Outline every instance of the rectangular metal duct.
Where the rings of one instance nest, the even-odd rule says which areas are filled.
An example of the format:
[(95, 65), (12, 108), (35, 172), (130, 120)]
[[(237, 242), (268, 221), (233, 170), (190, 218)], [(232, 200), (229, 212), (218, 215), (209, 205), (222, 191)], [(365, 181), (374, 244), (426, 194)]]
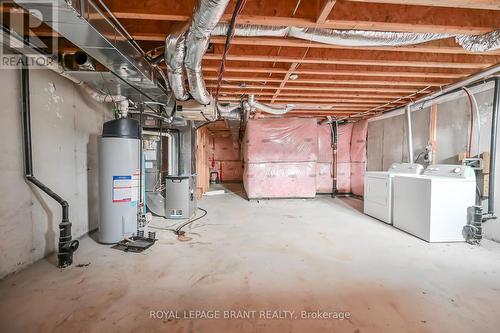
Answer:
[(52, 18), (46, 22), (52, 29), (80, 48), (123, 80), (139, 89), (146, 89), (149, 97), (154, 100), (164, 102), (169, 100), (164, 88), (159, 85), (152, 66), (146, 61), (141, 53), (113, 23), (110, 19), (112, 15), (89, 0), (32, 0), (28, 2), (20, 0), (14, 0), (18, 5), (28, 10), (38, 10), (46, 18)]

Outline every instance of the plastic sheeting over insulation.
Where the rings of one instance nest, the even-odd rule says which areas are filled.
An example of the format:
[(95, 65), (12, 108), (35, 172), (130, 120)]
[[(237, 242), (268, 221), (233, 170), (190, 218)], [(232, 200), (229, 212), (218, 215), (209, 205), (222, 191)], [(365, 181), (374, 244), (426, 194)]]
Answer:
[[(244, 186), (250, 199), (261, 198), (307, 198), (314, 197), (316, 193), (331, 193), (333, 184), (333, 161), (332, 138), (329, 124), (318, 125), (316, 119), (296, 118), (270, 118), (259, 120), (250, 120), (247, 125), (243, 147), (243, 152), (245, 169), (243, 177)], [(352, 193), (362, 195), (364, 174), (366, 165), (366, 144), (367, 122), (361, 121), (354, 124), (339, 125), (337, 164), (337, 188), (339, 193)]]
[(318, 136), (317, 123), (316, 119), (285, 118), (270, 119), (250, 120), (247, 124), (243, 148), (243, 155), (245, 166), (243, 180), (247, 195), (250, 199), (257, 198), (287, 198), (291, 197), (310, 198), (316, 195), (316, 164), (318, 157)]

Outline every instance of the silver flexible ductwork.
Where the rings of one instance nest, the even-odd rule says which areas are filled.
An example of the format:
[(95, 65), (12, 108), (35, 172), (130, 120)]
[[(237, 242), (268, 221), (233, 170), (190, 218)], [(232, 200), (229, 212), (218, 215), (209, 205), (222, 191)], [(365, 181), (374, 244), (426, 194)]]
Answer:
[(471, 36), (457, 36), (456, 39), (457, 43), (462, 46), (465, 50), (473, 52), (482, 52), (495, 50), (500, 49), (500, 30), (497, 30), (483, 35)]
[(205, 105), (210, 103), (210, 96), (206, 89), (203, 77), (201, 65), (202, 59), (208, 47), (210, 35), (224, 13), (230, 0), (199, 0), (194, 11), (191, 25), (186, 36), (186, 50), (184, 63), (187, 73), (189, 86), (189, 90), (193, 98), (201, 104)]
[(270, 106), (256, 101), (254, 95), (249, 95), (247, 101), (243, 103), (243, 106), (245, 110), (251, 109), (258, 109), (264, 112), (276, 115), (281, 115), (285, 114), (294, 109), (295, 106), (292, 104), (287, 104), (285, 108), (279, 108)]
[(233, 104), (223, 105), (220, 103), (218, 103), (217, 108), (219, 112), (220, 118), (228, 120), (235, 120), (239, 121), (241, 118), (241, 111), (242, 105), (240, 104)]
[[(387, 32), (355, 30), (342, 30), (311, 28), (289, 27), (279, 27), (248, 25), (238, 25), (235, 30), (234, 36), (253, 37), (260, 37), (264, 36), (271, 37), (290, 37), (327, 44), (350, 46), (390, 46), (411, 45), (454, 36), (447, 34), (423, 33)], [(227, 34), (228, 24), (222, 23), (217, 26), (211, 34), (215, 36), (222, 36)]]
[(199, 103), (205, 105), (209, 104), (211, 99), (210, 95), (207, 91), (203, 77), (201, 65), (202, 59), (209, 45), (209, 39), (212, 31), (217, 24), (224, 13), (230, 0), (198, 0), (197, 4), (194, 10), (191, 22), (189, 28), (185, 27), (170, 35), (166, 38), (165, 53), (165, 61), (167, 65), (167, 74), (170, 86), (176, 98), (183, 101), (187, 100), (189, 96), (186, 91), (184, 84), (183, 68), (186, 69), (189, 86), (189, 91), (192, 97)]
[(177, 100), (185, 101), (189, 98), (184, 85), (183, 69), (185, 53), (185, 35), (186, 31), (184, 27), (181, 31), (171, 34), (166, 38), (165, 51), (165, 62), (167, 66), (167, 75), (170, 86)]
[[(495, 31), (484, 35), (476, 36), (432, 33), (383, 32), (379, 31), (349, 30), (343, 30), (312, 28), (288, 27), (284, 26), (278, 27), (250, 25), (238, 25), (235, 29), (234, 35), (245, 37), (290, 37), (327, 44), (346, 46), (394, 46), (413, 45), (440, 39), (455, 37), (457, 43), (463, 47), (466, 51), (481, 52), (485, 52), (495, 50), (500, 48), (500, 30)], [(223, 23), (217, 25), (211, 35), (218, 36), (223, 36), (227, 34), (228, 24)]]

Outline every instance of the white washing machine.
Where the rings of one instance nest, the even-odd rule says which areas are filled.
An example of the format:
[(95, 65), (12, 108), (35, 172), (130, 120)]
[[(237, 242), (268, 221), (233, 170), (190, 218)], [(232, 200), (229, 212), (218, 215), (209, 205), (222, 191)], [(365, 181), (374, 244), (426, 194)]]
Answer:
[(394, 226), (413, 235), (429, 242), (451, 242), (464, 241), (463, 228), (467, 223), (467, 215), (468, 207), (475, 205), (476, 193), (476, 179), (474, 171), (471, 167), (460, 165), (435, 165), (427, 168), (421, 176), (412, 176), (396, 175), (393, 180), (394, 201), (393, 218)]
[(424, 168), (421, 164), (401, 163), (393, 163), (388, 171), (368, 172), (365, 173), (364, 191), (364, 213), (392, 225), (392, 208), (393, 210), (392, 181), (393, 177), (398, 174), (403, 174), (418, 175), (422, 173)]

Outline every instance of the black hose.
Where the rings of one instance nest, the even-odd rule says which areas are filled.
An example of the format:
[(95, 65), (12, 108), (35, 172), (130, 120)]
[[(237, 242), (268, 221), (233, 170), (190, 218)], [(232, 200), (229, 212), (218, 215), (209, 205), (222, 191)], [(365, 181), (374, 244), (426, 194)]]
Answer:
[(209, 213), (204, 209), (199, 207), (197, 208), (203, 212), (203, 215), (202, 215), (191, 220), (189, 220), (185, 222), (175, 229), (174, 232), (177, 235), (182, 235), (186, 232), (183, 232), (181, 229), (190, 224), (206, 216)]
[(72, 240), (71, 231), (72, 224), (69, 220), (69, 203), (40, 181), (33, 175), (31, 132), (30, 96), (29, 81), (29, 75), (28, 60), (26, 56), (22, 56), (21, 82), (22, 102), (24, 155), (25, 173), (26, 180), (32, 183), (60, 204), (62, 209), (62, 220), (59, 226), (58, 255), (58, 266), (62, 268), (70, 266), (73, 262), (73, 252), (77, 250), (79, 244), (78, 240)]

